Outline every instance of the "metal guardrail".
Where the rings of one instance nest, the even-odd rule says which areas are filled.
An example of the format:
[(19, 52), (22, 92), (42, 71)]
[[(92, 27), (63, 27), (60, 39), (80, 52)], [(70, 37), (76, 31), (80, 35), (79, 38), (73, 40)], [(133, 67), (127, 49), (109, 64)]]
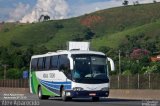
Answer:
[(160, 74), (146, 74), (140, 75), (142, 74), (138, 74), (134, 75), (115, 75), (110, 77), (110, 83), (111, 89), (160, 89)]
[(28, 88), (29, 86), (28, 79), (7, 79), (3, 80), (0, 80), (0, 87), (5, 87), (18, 88)]
[[(160, 74), (146, 74), (140, 75), (142, 74), (138, 74), (134, 75), (114, 75), (110, 76), (110, 88), (113, 89), (160, 89)], [(6, 79), (4, 80), (0, 80), (0, 87), (4, 87), (19, 88), (27, 88), (29, 87), (29, 83), (28, 79)]]

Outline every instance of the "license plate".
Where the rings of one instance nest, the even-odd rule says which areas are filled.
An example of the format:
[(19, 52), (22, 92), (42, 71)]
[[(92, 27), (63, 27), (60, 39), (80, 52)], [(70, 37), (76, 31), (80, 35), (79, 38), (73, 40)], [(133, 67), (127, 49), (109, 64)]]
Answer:
[(91, 96), (96, 96), (96, 93), (92, 93), (88, 94)]

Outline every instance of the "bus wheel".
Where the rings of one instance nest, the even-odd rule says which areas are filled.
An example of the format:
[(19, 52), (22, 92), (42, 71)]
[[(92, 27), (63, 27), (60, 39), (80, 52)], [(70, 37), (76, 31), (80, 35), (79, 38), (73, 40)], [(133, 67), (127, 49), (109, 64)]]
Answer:
[(50, 96), (46, 96), (42, 94), (42, 90), (40, 86), (38, 88), (38, 98), (41, 99), (48, 99), (49, 97)]
[(62, 100), (65, 101), (69, 101), (73, 99), (71, 97), (67, 97), (66, 94), (65, 90), (64, 89), (63, 87), (61, 92)]
[(92, 101), (95, 102), (99, 101), (99, 97), (92, 97)]

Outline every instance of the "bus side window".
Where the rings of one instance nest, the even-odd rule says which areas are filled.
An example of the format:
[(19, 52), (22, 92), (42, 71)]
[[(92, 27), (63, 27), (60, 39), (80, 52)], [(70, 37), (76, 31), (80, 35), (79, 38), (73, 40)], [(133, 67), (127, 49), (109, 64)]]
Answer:
[(50, 68), (50, 63), (51, 57), (46, 57), (45, 62), (44, 68), (45, 70), (49, 70)]
[(31, 62), (31, 69), (32, 71), (36, 71), (37, 69), (37, 64), (38, 58), (33, 58)]
[(50, 68), (54, 70), (58, 69), (58, 55), (56, 56), (52, 56), (51, 60), (51, 64)]
[(44, 57), (38, 59), (38, 71), (44, 70), (43, 69), (43, 58)]
[(65, 70), (70, 68), (70, 64), (69, 60), (66, 55), (60, 55), (59, 58), (59, 70)]
[(71, 73), (70, 66), (70, 62), (67, 56), (66, 55), (63, 55), (59, 56), (59, 71), (61, 71), (65, 74), (68, 79), (71, 79)]
[(45, 65), (46, 57), (43, 57), (42, 69), (45, 71)]

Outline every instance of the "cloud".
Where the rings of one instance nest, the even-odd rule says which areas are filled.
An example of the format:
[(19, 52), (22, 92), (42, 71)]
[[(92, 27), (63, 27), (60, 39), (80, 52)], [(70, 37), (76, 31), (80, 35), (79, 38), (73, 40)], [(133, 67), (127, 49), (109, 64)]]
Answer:
[(38, 20), (41, 15), (46, 15), (50, 16), (51, 19), (60, 19), (67, 18), (68, 10), (69, 7), (68, 6), (67, 2), (64, 0), (38, 0), (35, 6), (31, 12), (24, 16), (21, 20), (21, 22), (25, 23), (28, 22), (34, 22)]
[(101, 9), (98, 7), (95, 8), (96, 12), (97, 11)]
[(8, 21), (11, 22), (19, 21), (28, 11), (30, 9), (30, 5), (28, 4), (24, 4), (20, 2), (19, 2), (16, 7), (16, 8), (10, 11), (9, 13), (9, 17)]
[[(16, 2), (11, 0), (0, 0), (1, 4), (0, 2), (0, 21), (19, 21), (24, 23), (29, 22), (34, 22), (38, 20), (41, 15), (49, 15), (52, 20), (58, 19), (62, 19), (67, 18), (78, 16), (100, 10), (115, 7), (122, 6), (122, 2), (125, 0), (35, 0), (31, 2), (30, 0), (26, 1), (16, 0)], [(140, 4), (149, 3), (153, 3), (153, 0), (138, 0), (139, 1)], [(133, 2), (137, 0), (127, 0), (129, 1), (129, 5), (133, 5)], [(155, 0), (158, 2), (160, 2), (160, 0)], [(16, 7), (15, 5), (16, 3)]]
[[(141, 4), (148, 3), (153, 3), (153, 0), (139, 0), (139, 3), (143, 3)], [(160, 0), (155, 0), (158, 2), (160, 2)], [(135, 1), (136, 0), (134, 0), (134, 1)]]

